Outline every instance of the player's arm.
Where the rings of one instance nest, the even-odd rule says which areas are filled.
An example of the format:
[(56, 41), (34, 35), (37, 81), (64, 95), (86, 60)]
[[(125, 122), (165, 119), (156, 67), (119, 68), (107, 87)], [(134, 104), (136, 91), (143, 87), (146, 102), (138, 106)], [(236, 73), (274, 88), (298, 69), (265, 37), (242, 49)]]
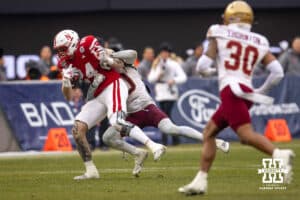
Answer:
[(116, 52), (110, 49), (105, 49), (100, 52), (100, 66), (104, 68), (104, 69), (108, 69), (113, 68), (118, 71), (122, 71), (123, 68), (128, 65), (133, 65), (135, 60), (137, 59), (137, 52), (134, 50), (124, 50)]
[(214, 74), (216, 73), (216, 69), (211, 67), (217, 55), (217, 42), (215, 38), (210, 38), (209, 41), (208, 49), (207, 49), (206, 53), (201, 56), (198, 61), (196, 67), (197, 72), (205, 76), (209, 76)]
[(69, 68), (64, 68), (62, 71), (63, 78), (62, 81), (62, 88), (61, 88), (63, 95), (67, 101), (70, 101), (72, 99), (73, 85), (75, 82), (79, 80), (81, 76), (80, 75), (79, 71), (74, 68), (71, 66), (67, 67)]
[(268, 52), (263, 59), (262, 62), (270, 73), (266, 80), (260, 88), (255, 89), (255, 92), (262, 93), (262, 94), (267, 93), (269, 89), (278, 84), (280, 81), (284, 76), (283, 68), (279, 62), (272, 53)]
[(100, 62), (100, 66), (103, 68), (108, 70), (112, 68), (119, 69), (124, 67), (124, 63), (123, 63), (119, 60), (112, 57), (113, 52), (112, 52), (108, 49), (104, 49), (100, 51), (100, 56), (99, 58)]
[(72, 97), (72, 87), (71, 80), (69, 78), (65, 77), (63, 71), (62, 74), (63, 72), (62, 87), (61, 86), (62, 93), (64, 97), (67, 101), (70, 101)]
[(71, 100), (72, 90), (72, 86), (70, 74), (70, 70), (68, 70), (69, 67), (67, 63), (64, 59), (60, 59), (62, 60), (59, 60), (57, 65), (60, 70), (62, 74), (62, 83), (61, 90), (64, 97), (67, 101), (69, 101)]
[(64, 81), (61, 89), (64, 97), (67, 101), (70, 101), (72, 97), (72, 87), (66, 86), (64, 85)]

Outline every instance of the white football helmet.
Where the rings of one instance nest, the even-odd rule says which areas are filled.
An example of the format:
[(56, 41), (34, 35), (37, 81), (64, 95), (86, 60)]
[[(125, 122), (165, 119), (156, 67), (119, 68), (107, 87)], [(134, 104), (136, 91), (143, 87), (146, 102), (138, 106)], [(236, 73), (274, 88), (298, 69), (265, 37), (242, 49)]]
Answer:
[(54, 41), (53, 48), (57, 51), (59, 58), (70, 59), (74, 54), (74, 53), (78, 46), (79, 42), (79, 37), (77, 33), (75, 31), (71, 30), (65, 30), (61, 31), (55, 36)]

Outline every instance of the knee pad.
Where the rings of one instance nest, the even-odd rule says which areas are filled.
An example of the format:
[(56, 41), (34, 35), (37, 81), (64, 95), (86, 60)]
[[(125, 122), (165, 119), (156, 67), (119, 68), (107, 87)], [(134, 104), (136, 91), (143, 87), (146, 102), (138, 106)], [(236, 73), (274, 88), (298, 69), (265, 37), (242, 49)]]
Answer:
[(159, 130), (163, 132), (163, 133), (175, 135), (179, 134), (179, 128), (168, 118), (164, 118), (166, 119), (161, 120), (158, 125)]
[(118, 130), (121, 134), (123, 136), (128, 136), (131, 130), (134, 126), (133, 124), (125, 120), (126, 119), (126, 115), (123, 111), (119, 111), (115, 114), (117, 115), (115, 121), (111, 122), (112, 126), (116, 128), (116, 130)]
[(110, 142), (114, 136), (117, 132), (118, 131), (114, 128), (116, 127), (110, 126), (103, 134), (102, 138), (104, 143), (108, 145), (110, 144)]
[(120, 133), (114, 128), (116, 127), (110, 126), (104, 133), (102, 137), (103, 141), (106, 145), (108, 145), (112, 147), (115, 147), (121, 145), (122, 141)]

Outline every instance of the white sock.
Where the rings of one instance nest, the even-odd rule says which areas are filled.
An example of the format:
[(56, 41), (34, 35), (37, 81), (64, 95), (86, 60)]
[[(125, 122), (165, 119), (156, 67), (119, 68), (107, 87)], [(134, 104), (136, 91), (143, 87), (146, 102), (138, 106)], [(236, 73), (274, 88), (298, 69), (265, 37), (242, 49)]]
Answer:
[(122, 141), (122, 143), (117, 147), (116, 148), (132, 155), (136, 155), (135, 156), (139, 154), (139, 152), (138, 148), (137, 148), (134, 146), (124, 141)]
[(278, 157), (278, 153), (280, 153), (280, 149), (276, 148), (276, 150), (275, 148), (272, 154), (273, 159), (274, 158)]
[(194, 139), (201, 141), (203, 141), (203, 134), (196, 130), (192, 128), (185, 126), (178, 126), (173, 123), (169, 118), (165, 118), (159, 122), (158, 127), (163, 133), (173, 135), (179, 135)]
[(208, 175), (207, 172), (201, 171), (201, 169), (198, 173), (199, 177), (202, 177), (206, 179)]
[(203, 141), (203, 134), (196, 130), (192, 128), (185, 126), (179, 126), (180, 134), (180, 135), (194, 139), (201, 141)]
[(197, 174), (192, 182), (197, 182), (202, 179), (207, 179), (207, 175), (208, 176), (207, 172), (204, 172), (200, 170)]
[(145, 145), (151, 150), (153, 150), (155, 146), (156, 143), (155, 143), (147, 136), (145, 134), (141, 129), (136, 126), (134, 126), (134, 128), (130, 130), (129, 136)]
[(92, 160), (90, 161), (88, 161), (84, 162), (86, 169), (86, 171), (91, 170), (92, 168), (92, 170), (96, 168), (96, 167)]

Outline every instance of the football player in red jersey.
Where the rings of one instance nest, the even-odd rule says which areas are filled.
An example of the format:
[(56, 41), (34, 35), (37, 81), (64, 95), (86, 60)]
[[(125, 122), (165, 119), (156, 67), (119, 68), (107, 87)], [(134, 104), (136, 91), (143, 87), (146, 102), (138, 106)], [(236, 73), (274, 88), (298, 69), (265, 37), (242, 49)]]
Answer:
[[(215, 69), (210, 67), (215, 59), (217, 63), (221, 104), (204, 129), (204, 141), (201, 159), (201, 168), (191, 183), (178, 189), (181, 192), (187, 194), (202, 194), (206, 192), (207, 188), (207, 176), (214, 160), (216, 151), (215, 142), (215, 138), (219, 132), (228, 126), (232, 128), (239, 137), (242, 143), (249, 145), (271, 156), (276, 159), (281, 159), (283, 166), (287, 172), (283, 177), (283, 181), (288, 184), (292, 179), (292, 167), (291, 160), (294, 155), (293, 151), (289, 149), (278, 149), (266, 138), (262, 135), (254, 131), (251, 122), (251, 118), (248, 110), (254, 102), (268, 104), (272, 104), (273, 99), (265, 95), (268, 90), (279, 82), (283, 77), (283, 72), (282, 67), (275, 57), (270, 53), (268, 40), (262, 35), (251, 31), (252, 24), (254, 18), (252, 8), (244, 1), (234, 1), (226, 7), (224, 14), (224, 25), (212, 25), (207, 32), (207, 37), (209, 40), (209, 45), (206, 54), (202, 55), (197, 64), (197, 70), (205, 74), (214, 73)], [(271, 72), (263, 85), (255, 90), (252, 85), (253, 68), (261, 62)]]
[[(72, 30), (63, 30), (56, 35), (54, 39), (54, 49), (57, 51), (59, 59), (58, 66), (62, 69), (63, 75), (62, 92), (67, 100), (71, 98), (72, 86), (79, 80), (83, 80), (88, 81), (91, 85), (89, 94), (93, 94), (93, 99), (88, 101), (82, 108), (80, 112), (76, 117), (72, 133), (77, 145), (79, 153), (84, 162), (87, 171), (82, 175), (73, 178), (77, 180), (95, 178), (99, 178), (99, 174), (96, 167), (93, 162), (90, 148), (86, 138), (86, 132), (98, 122), (103, 120), (107, 116), (111, 125), (117, 130), (123, 134), (131, 137), (146, 145), (153, 153), (155, 159), (159, 159), (161, 155), (165, 152), (165, 147), (152, 141), (143, 133), (141, 129), (125, 120), (125, 115), (127, 110), (126, 106), (126, 102), (128, 94), (128, 90), (124, 81), (120, 78), (120, 74), (113, 68), (117, 68), (125, 64), (119, 59), (109, 57), (106, 51), (95, 37), (91, 35), (83, 37), (81, 40), (76, 32)], [(121, 148), (128, 148), (134, 152), (136, 162), (134, 170), (139, 172), (144, 161), (147, 157), (147, 152), (143, 150), (133, 149), (134, 147), (128, 143)]]

